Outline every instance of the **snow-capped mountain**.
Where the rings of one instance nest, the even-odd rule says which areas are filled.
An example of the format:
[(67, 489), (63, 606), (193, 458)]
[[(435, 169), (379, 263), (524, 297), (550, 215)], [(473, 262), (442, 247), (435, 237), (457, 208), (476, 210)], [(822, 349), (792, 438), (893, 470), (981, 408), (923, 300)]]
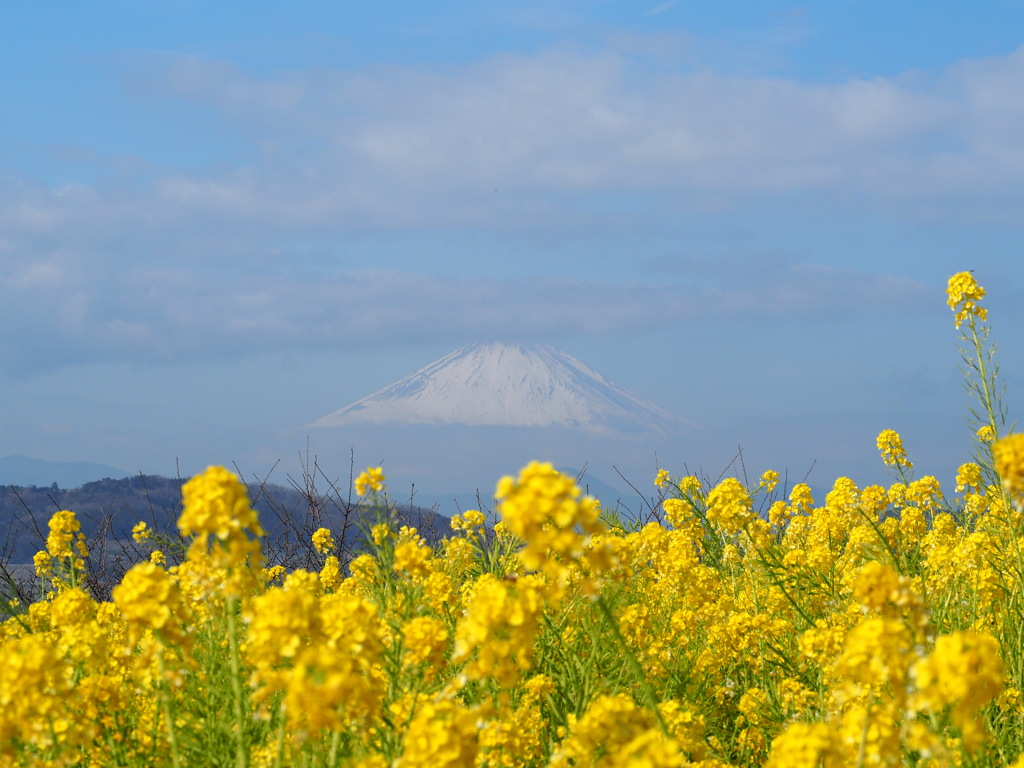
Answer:
[(313, 427), (335, 427), (359, 424), (394, 425), (429, 424), (455, 424), (480, 426), (567, 427), (596, 431), (673, 434), (694, 425), (619, 387), (577, 359), (547, 344), (479, 343), (463, 347), (382, 390), (315, 421)]

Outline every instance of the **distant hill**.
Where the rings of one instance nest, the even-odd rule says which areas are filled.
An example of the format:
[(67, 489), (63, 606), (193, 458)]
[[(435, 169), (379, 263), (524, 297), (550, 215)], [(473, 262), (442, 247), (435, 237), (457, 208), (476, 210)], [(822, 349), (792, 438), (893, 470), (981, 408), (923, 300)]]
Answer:
[(13, 455), (0, 458), (0, 485), (33, 486), (50, 486), (55, 483), (62, 488), (75, 488), (90, 482), (108, 478), (125, 478), (133, 473), (106, 465), (86, 462), (52, 462), (20, 455)]
[[(0, 566), (31, 563), (33, 555), (45, 546), (49, 518), (59, 509), (73, 510), (80, 521), (90, 550), (91, 565), (100, 582), (93, 587), (99, 595), (119, 580), (125, 569), (149, 554), (132, 539), (131, 531), (136, 522), (145, 521), (152, 530), (178, 541), (177, 520), (181, 511), (181, 485), (185, 480), (139, 475), (120, 479), (104, 479), (68, 489), (47, 485), (7, 486), (0, 489)], [(378, 512), (359, 498), (348, 499), (335, 494), (309, 493), (294, 487), (249, 484), (249, 495), (264, 530), (263, 550), (269, 564), (281, 564), (291, 568), (319, 569), (323, 559), (312, 549), (310, 537), (321, 526), (332, 530), (343, 563), (361, 549), (366, 526), (375, 522)], [(396, 524), (415, 526), (429, 542), (449, 533), (449, 519), (431, 510), (398, 502), (393, 510)], [(174, 561), (174, 552), (167, 550), (168, 558)]]

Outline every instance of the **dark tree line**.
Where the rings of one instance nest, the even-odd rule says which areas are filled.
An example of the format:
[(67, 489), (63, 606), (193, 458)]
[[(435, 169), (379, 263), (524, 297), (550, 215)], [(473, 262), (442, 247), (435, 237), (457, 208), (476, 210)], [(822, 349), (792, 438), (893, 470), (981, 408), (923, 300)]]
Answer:
[[(148, 558), (151, 547), (135, 542), (131, 529), (139, 522), (146, 522), (171, 565), (180, 560), (187, 544), (178, 535), (177, 520), (181, 511), (181, 486), (187, 479), (140, 475), (117, 480), (106, 479), (74, 488), (0, 486), (0, 591), (28, 603), (39, 595), (31, 563), (34, 555), (45, 547), (49, 519), (56, 510), (71, 509), (80, 521), (90, 552), (87, 583), (95, 598), (105, 600), (130, 566)], [(323, 526), (332, 530), (342, 566), (364, 550), (368, 527), (384, 518), (396, 526), (413, 525), (429, 541), (435, 541), (448, 534), (448, 519), (434, 510), (407, 503), (374, 505), (354, 494), (350, 480), (343, 484), (329, 478), (314, 461), (297, 480), (289, 476), (289, 486), (257, 481), (247, 483), (251, 502), (264, 529), (263, 550), (268, 565), (318, 570), (324, 560), (311, 545), (312, 533)]]

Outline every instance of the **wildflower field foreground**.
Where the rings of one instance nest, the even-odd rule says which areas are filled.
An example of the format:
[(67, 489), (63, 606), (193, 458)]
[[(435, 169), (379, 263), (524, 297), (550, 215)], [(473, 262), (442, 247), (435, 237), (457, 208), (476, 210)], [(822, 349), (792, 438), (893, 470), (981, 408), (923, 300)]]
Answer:
[(90, 555), (72, 511), (53, 515), (45, 550), (35, 557), (41, 592), (36, 603), (9, 605), (0, 628), (0, 765), (115, 766), (605, 767), (716, 766), (1024, 766), (1024, 441), (1006, 423), (982, 290), (968, 272), (950, 278), (948, 297), (959, 333), (976, 452), (945, 493), (933, 476), (916, 476), (898, 433), (885, 429), (877, 439), (882, 461), (893, 471), (893, 485), (860, 488), (844, 477), (820, 500), (802, 483), (783, 493), (770, 469), (751, 487), (732, 477), (715, 484), (661, 470), (655, 479), (662, 496), (659, 519), (640, 526), (611, 518), (550, 465), (533, 463), (497, 484), (498, 523), (473, 510), (453, 519), (451, 536), (431, 548), (414, 529), (390, 526), (381, 470), (372, 467), (356, 480), (357, 491), (378, 504), (381, 521), (367, 530), (367, 552), (343, 564), (330, 529), (312, 534), (323, 567), (290, 572), (262, 558), (260, 524), (238, 477), (216, 466), (184, 485), (178, 557), (141, 523), (134, 533), (154, 547), (151, 558), (130, 568), (108, 602), (97, 602), (84, 587)]

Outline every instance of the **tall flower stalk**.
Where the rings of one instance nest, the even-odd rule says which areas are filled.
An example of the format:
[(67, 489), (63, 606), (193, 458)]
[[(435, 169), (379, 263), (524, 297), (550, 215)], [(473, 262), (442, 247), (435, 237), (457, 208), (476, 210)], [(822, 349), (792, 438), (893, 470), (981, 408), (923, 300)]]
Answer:
[(964, 376), (964, 385), (973, 403), (968, 406), (967, 422), (974, 433), (974, 456), (989, 484), (998, 484), (998, 478), (993, 467), (992, 443), (1012, 431), (1015, 425), (1007, 426), (1007, 411), (1004, 403), (1005, 383), (999, 380), (999, 367), (996, 358), (996, 345), (989, 340), (988, 310), (979, 304), (986, 294), (985, 289), (977, 283), (971, 272), (961, 272), (949, 278), (947, 290), (947, 303), (955, 315), (955, 327), (960, 330), (961, 343), (958, 347), (962, 361), (960, 369)]

